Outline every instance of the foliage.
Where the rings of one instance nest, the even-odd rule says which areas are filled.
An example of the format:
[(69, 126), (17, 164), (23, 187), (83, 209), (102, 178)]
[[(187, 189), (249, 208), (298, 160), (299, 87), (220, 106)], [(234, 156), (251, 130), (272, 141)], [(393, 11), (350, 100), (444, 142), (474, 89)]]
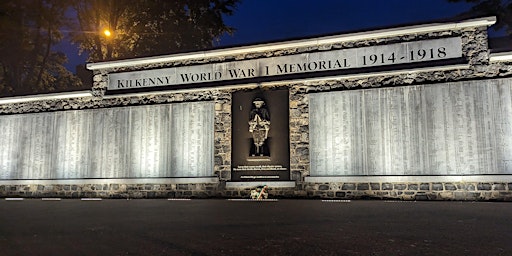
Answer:
[(512, 36), (512, 0), (447, 0), (453, 2), (459, 2), (464, 1), (470, 3), (474, 3), (474, 5), (469, 12), (465, 13), (466, 14), (482, 16), (497, 16), (497, 23), (492, 27), (496, 30), (504, 29), (508, 35)]
[(80, 85), (80, 81), (62, 66), (67, 60), (64, 55), (53, 51), (52, 47), (61, 40), (63, 36), (59, 29), (66, 25), (65, 11), (68, 7), (65, 1), (55, 0), (1, 0), (0, 5), (0, 55), (0, 95), (5, 96), (18, 95), (66, 90)]
[[(74, 5), (77, 11), (80, 28), (73, 39), (80, 44), (81, 50), (89, 52), (89, 61), (98, 61), (164, 54), (208, 48), (212, 47), (213, 42), (225, 33), (233, 33), (233, 28), (226, 26), (223, 21), (223, 15), (231, 15), (239, 0), (141, 0), (137, 1), (121, 0), (75, 0)], [(109, 38), (101, 33), (106, 29), (110, 30), (112, 34)]]

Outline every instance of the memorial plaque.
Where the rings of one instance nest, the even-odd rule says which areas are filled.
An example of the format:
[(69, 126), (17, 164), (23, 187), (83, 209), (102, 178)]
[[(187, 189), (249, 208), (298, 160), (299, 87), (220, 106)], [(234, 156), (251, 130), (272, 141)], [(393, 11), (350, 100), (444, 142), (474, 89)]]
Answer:
[(172, 133), (171, 141), (173, 141), (171, 148), (171, 155), (172, 159), (171, 164), (172, 176), (177, 177), (211, 176), (213, 168), (213, 115), (214, 117), (213, 103), (182, 103), (173, 105), (172, 123)]
[(21, 162), (20, 154), (19, 153), (21, 149), (19, 141), (21, 138), (20, 133), (20, 129), (22, 126), (22, 119), (18, 116), (3, 116), (0, 122), (0, 125), (2, 133), (2, 142), (0, 145), (0, 152), (2, 155), (2, 161), (0, 164), (2, 167), (0, 175), (3, 179), (16, 179), (18, 174), (17, 175), (17, 171)]
[[(4, 116), (0, 116), (0, 126), (2, 133), (0, 148), (0, 179), (47, 179), (88, 178), (124, 178), (169, 177), (173, 174), (182, 177), (196, 177), (211, 176), (213, 172), (213, 102), (197, 102), (195, 103), (158, 105), (44, 113)], [(175, 163), (169, 160), (175, 156)], [(176, 112), (171, 110), (177, 108)]]
[[(361, 175), (456, 175), (479, 174), (511, 174), (512, 130), (510, 126), (512, 118), (511, 92), (512, 84), (511, 79), (473, 81), (353, 91), (318, 93), (310, 95), (310, 127), (311, 175), (318, 176)], [(354, 127), (347, 132), (346, 126)], [(364, 99), (359, 102), (356, 97)], [(358, 118), (363, 122), (357, 123)]]

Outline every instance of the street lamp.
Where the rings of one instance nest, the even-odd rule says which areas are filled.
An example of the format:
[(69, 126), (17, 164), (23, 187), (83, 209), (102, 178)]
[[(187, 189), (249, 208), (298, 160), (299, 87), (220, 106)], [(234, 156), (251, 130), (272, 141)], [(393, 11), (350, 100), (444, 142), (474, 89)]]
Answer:
[(103, 32), (103, 33), (106, 37), (110, 37), (112, 34), (109, 29), (105, 29)]

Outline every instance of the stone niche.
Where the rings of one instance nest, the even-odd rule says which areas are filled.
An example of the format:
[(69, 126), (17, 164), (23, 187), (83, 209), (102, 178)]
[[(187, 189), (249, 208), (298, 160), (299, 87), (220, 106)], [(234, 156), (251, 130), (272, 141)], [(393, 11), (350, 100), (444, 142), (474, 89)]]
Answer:
[[(255, 90), (234, 92), (232, 97), (233, 101), (232, 108), (233, 123), (232, 146), (232, 181), (255, 180), (290, 180), (289, 169), (289, 123), (288, 90), (286, 89), (268, 90)], [(253, 100), (260, 99), (265, 102), (263, 107), (269, 112), (270, 118), (270, 128), (268, 132), (268, 136), (259, 155), (256, 151), (252, 137), (252, 135), (249, 130), (249, 122), (251, 111), (254, 107)]]

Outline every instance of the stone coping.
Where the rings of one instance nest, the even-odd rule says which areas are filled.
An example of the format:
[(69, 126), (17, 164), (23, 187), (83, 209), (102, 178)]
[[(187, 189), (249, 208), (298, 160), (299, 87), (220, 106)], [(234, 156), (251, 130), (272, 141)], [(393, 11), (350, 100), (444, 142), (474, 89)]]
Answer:
[(405, 35), (441, 31), (454, 30), (472, 27), (489, 26), (496, 23), (496, 17), (484, 17), (456, 22), (436, 23), (377, 30), (321, 37), (283, 42), (262, 44), (247, 46), (211, 50), (160, 56), (130, 59), (105, 62), (89, 63), (85, 66), (90, 70), (96, 70), (112, 68), (119, 68), (160, 63), (199, 59), (203, 59), (253, 53), (260, 52), (264, 52), (303, 47), (309, 47), (351, 41), (356, 41)]
[(508, 51), (510, 52), (506, 52), (492, 53), (490, 55), (490, 62), (503, 62), (512, 61), (512, 51)]
[(305, 183), (319, 183), (342, 182), (512, 182), (512, 175), (447, 175), (445, 176), (313, 176), (305, 177)]
[(210, 183), (219, 183), (219, 179), (215, 176), (216, 177), (195, 177), (173, 178), (136, 178), (114, 179), (62, 179), (28, 180), (0, 180), (0, 185), (25, 185), (32, 184), (43, 185), (74, 184), (78, 185), (87, 184), (187, 184)]
[(71, 92), (55, 93), (43, 94), (23, 96), (8, 97), (4, 98), (0, 98), (0, 105), (2, 104), (6, 104), (26, 102), (36, 101), (43, 100), (69, 99), (74, 98), (78, 98), (91, 97), (93, 96), (91, 91), (75, 91)]
[(297, 184), (293, 181), (245, 181), (243, 182), (226, 182), (226, 188), (234, 188), (238, 189), (249, 188), (254, 188), (254, 187), (267, 185), (270, 188), (294, 188)]

